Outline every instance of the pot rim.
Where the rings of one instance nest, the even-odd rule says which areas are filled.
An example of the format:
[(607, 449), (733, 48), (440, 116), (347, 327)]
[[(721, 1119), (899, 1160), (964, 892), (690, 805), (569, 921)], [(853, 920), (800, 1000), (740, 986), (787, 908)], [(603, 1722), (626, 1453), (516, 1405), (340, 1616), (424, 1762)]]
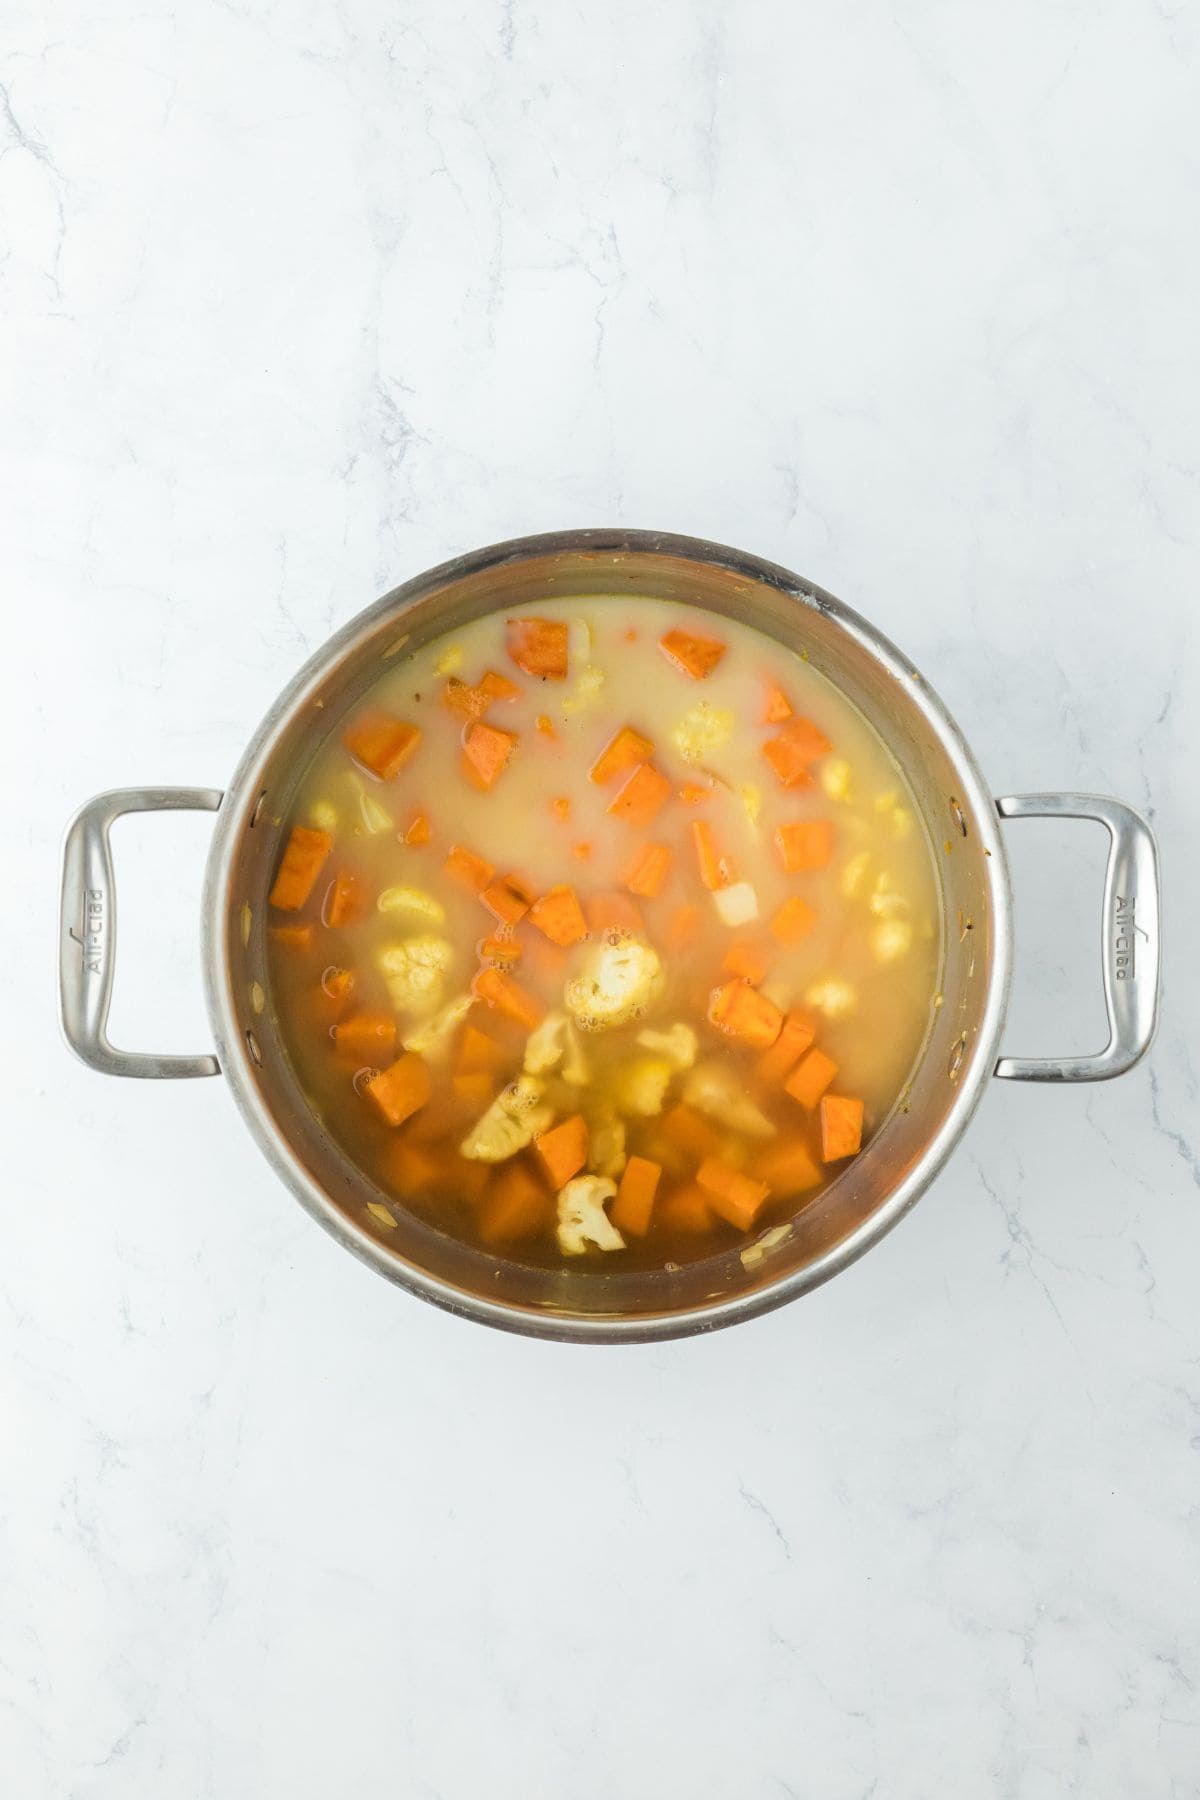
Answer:
[[(624, 528), (589, 528), (515, 537), (451, 559), (402, 583), (357, 614), (313, 653), (276, 698), (252, 736), (223, 797), (206, 866), (201, 915), (201, 947), (207, 1008), (219, 1060), (242, 1117), (265, 1157), (302, 1205), (348, 1250), (394, 1283), (449, 1312), (522, 1335), (561, 1341), (601, 1343), (660, 1341), (708, 1332), (764, 1314), (823, 1284), (852, 1264), (891, 1231), (940, 1172), (976, 1111), (994, 1067), (1007, 1006), (1012, 962), (1012, 902), (1006, 853), (995, 803), (963, 734), (942, 701), (891, 640), (853, 609), (781, 565), (715, 542), (685, 535)], [(376, 629), (380, 621), (451, 582), (519, 560), (585, 551), (666, 555), (720, 566), (754, 583), (764, 583), (827, 615), (898, 680), (955, 767), (959, 790), (970, 800), (983, 839), (985, 875), (994, 928), (992, 962), (969, 1067), (961, 1078), (955, 1100), (918, 1160), (877, 1209), (848, 1236), (813, 1262), (748, 1292), (687, 1310), (629, 1317), (549, 1312), (488, 1299), (399, 1260), (337, 1207), (309, 1172), (258, 1097), (253, 1061), (236, 1016), (226, 951), (231, 875), (247, 800), (256, 790), (278, 739), (324, 678), (331, 663)]]

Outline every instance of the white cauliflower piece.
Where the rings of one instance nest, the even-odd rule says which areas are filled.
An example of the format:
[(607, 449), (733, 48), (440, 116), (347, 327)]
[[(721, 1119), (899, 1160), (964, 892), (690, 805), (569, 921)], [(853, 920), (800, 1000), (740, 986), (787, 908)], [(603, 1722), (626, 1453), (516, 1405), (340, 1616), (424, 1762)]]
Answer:
[(875, 887), (868, 904), (871, 912), (876, 918), (893, 918), (907, 914), (910, 910), (910, 904), (906, 897), (892, 890), (890, 886), (890, 875), (885, 871), (878, 876)]
[(844, 1017), (853, 1012), (857, 1004), (857, 993), (850, 983), (836, 977), (826, 977), (811, 985), (807, 990), (804, 997), (807, 1005), (820, 1011), (828, 1018), (833, 1019)]
[(750, 882), (742, 881), (713, 892), (713, 901), (719, 916), (726, 927), (735, 928), (756, 920), (759, 914), (756, 890)]
[(523, 1073), (498, 1096), (461, 1143), (460, 1152), (467, 1159), (496, 1163), (506, 1160), (531, 1143), (535, 1136), (549, 1128), (554, 1116), (554, 1108), (544, 1100), (544, 1083)]
[(602, 1029), (624, 1025), (642, 1013), (661, 993), (666, 980), (660, 957), (650, 945), (638, 938), (622, 936), (596, 944), (587, 948), (580, 973), (566, 982), (563, 1002), (582, 1029)]
[(584, 1113), (590, 1130), (586, 1167), (589, 1171), (606, 1177), (617, 1178), (622, 1174), (627, 1162), (625, 1125), (609, 1101), (589, 1106)]
[(911, 833), (913, 826), (913, 815), (907, 807), (897, 806), (890, 812), (890, 821), (894, 835), (898, 838), (905, 838)]
[(613, 1251), (625, 1248), (625, 1241), (605, 1212), (605, 1204), (616, 1196), (616, 1186), (612, 1180), (595, 1175), (576, 1176), (564, 1186), (558, 1197), (557, 1235), (560, 1248), (566, 1256), (584, 1254), (589, 1245), (603, 1251)]
[(561, 703), (561, 708), (564, 713), (571, 714), (588, 709), (597, 701), (603, 689), (606, 679), (604, 670), (594, 665), (589, 665), (581, 671), (570, 693)]
[(439, 925), (445, 922), (445, 909), (435, 897), (416, 887), (399, 885), (386, 888), (381, 891), (377, 899), (377, 908), (380, 912), (412, 917), (434, 925)]
[(697, 1032), (684, 1022), (678, 1022), (665, 1032), (649, 1028), (638, 1032), (637, 1041), (639, 1045), (668, 1059), (676, 1069), (686, 1069), (694, 1064), (698, 1046)]
[(527, 1039), (523, 1066), (527, 1073), (536, 1075), (559, 1069), (563, 1081), (573, 1086), (585, 1086), (589, 1078), (589, 1066), (577, 1033), (569, 1017), (562, 1011), (549, 1012)]
[(417, 1053), (427, 1058), (435, 1059), (446, 1053), (455, 1030), (476, 1003), (475, 996), (468, 992), (453, 999), (424, 1023), (404, 1037), (402, 1041), (405, 1050)]
[(894, 961), (908, 954), (912, 944), (913, 931), (911, 923), (905, 919), (891, 918), (883, 921), (874, 928), (871, 935), (872, 949), (877, 959), (882, 962)]
[(448, 644), (442, 650), (435, 665), (435, 672), (440, 676), (446, 676), (456, 674), (462, 667), (464, 660), (464, 652), (461, 644)]
[(683, 1087), (683, 1099), (689, 1105), (729, 1128), (753, 1137), (764, 1138), (774, 1136), (777, 1129), (745, 1092), (737, 1075), (727, 1064), (715, 1061), (706, 1061), (697, 1065), (688, 1075)]
[(757, 784), (745, 783), (738, 788), (738, 795), (752, 827), (758, 827), (763, 805), (763, 791)]
[(442, 1002), (445, 977), (453, 959), (453, 948), (447, 940), (433, 935), (419, 935), (386, 947), (379, 953), (378, 964), (385, 981), (393, 1008), (397, 1013), (423, 1016), (435, 1011)]
[(338, 822), (338, 812), (336, 807), (330, 800), (324, 799), (313, 803), (308, 812), (309, 821), (315, 828), (331, 833), (336, 830)]
[(729, 740), (734, 726), (734, 715), (729, 709), (717, 707), (706, 701), (700, 701), (687, 712), (671, 730), (671, 738), (682, 758), (689, 763), (699, 763)]
[(652, 1117), (662, 1112), (668, 1088), (677, 1068), (665, 1057), (641, 1056), (623, 1063), (616, 1071), (611, 1085), (614, 1102), (621, 1112), (638, 1117)]
[(851, 772), (849, 763), (841, 758), (827, 758), (821, 764), (818, 774), (821, 785), (827, 797), (836, 802), (849, 802), (851, 798)]

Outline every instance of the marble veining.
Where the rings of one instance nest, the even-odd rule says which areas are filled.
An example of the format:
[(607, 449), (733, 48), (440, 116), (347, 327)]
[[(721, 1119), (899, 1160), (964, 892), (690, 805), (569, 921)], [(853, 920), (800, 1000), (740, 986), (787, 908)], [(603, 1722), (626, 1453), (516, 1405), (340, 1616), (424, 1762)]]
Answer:
[[(1197, 721), (1197, 12), (1152, 0), (950, 9), (933, 1), (552, 6), (544, 0), (199, 0), (195, 6), (16, 0), (0, 45), (0, 203), (9, 921), (0, 1322), (5, 1468), (0, 1514), (0, 1768), (18, 1800), (633, 1797), (766, 1800), (1181, 1800), (1200, 1789), (1200, 1338), (1195, 939)], [(486, 1334), (409, 1301), (347, 1258), (299, 1212), (253, 1149), (220, 1082), (120, 1084), (73, 1064), (56, 1036), (51, 978), (59, 834), (73, 806), (99, 788), (150, 781), (221, 785), (259, 715), (304, 656), (380, 590), (444, 557), (507, 535), (584, 523), (656, 526), (728, 540), (797, 568), (879, 622), (948, 700), (997, 793), (1064, 786), (1118, 794), (1152, 816), (1162, 843), (1168, 956), (1160, 1038), (1139, 1070), (1099, 1089), (994, 1086), (954, 1162), (901, 1228), (851, 1272), (793, 1307), (730, 1334), (649, 1349), (585, 1351)], [(1028, 1055), (1098, 1047), (1100, 833), (1024, 822), (1010, 826), (1019, 946), (1007, 1049)], [(113, 1035), (138, 1047), (204, 1048), (194, 935), (207, 820), (176, 817), (116, 828), (122, 920)]]

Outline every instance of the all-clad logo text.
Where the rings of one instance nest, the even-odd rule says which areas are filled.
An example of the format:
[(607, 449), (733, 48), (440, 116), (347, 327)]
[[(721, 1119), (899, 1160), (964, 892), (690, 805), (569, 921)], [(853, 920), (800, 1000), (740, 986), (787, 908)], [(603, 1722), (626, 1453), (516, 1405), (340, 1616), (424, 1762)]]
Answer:
[(82, 931), (71, 930), (71, 935), (80, 944), (84, 969), (91, 973), (100, 974), (102, 969), (105, 923), (104, 891), (100, 889), (86, 889), (84, 893)]
[(1113, 963), (1116, 980), (1132, 980), (1135, 975), (1135, 936), (1136, 932), (1135, 913), (1136, 895), (1124, 897), (1117, 895), (1115, 899), (1113, 950)]

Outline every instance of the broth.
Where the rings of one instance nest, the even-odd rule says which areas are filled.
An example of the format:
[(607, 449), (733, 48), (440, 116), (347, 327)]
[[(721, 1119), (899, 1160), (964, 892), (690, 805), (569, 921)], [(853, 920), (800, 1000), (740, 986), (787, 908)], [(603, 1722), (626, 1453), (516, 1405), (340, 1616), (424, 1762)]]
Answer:
[(404, 1208), (483, 1251), (545, 1266), (644, 1268), (675, 1265), (723, 1250), (812, 1204), (880, 1127), (901, 1094), (938, 999), (938, 889), (928, 837), (893, 760), (863, 716), (802, 658), (748, 625), (669, 601), (601, 595), (483, 617), (395, 662), (332, 729), (303, 776), (287, 820), (267, 929), (269, 995), (292, 1066), (313, 1110), (367, 1180), (348, 1205), (384, 1241)]

